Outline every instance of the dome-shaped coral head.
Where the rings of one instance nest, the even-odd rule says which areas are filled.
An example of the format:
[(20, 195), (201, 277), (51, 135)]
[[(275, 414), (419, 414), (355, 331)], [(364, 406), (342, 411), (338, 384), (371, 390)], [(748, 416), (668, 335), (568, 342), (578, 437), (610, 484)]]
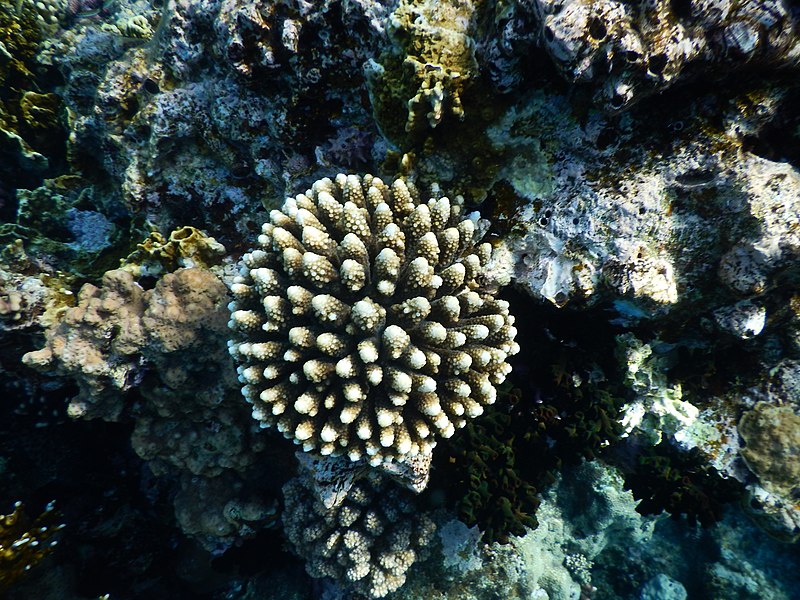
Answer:
[(371, 465), (431, 454), (437, 436), (448, 437), (496, 400), (495, 385), (503, 382), (511, 367), (505, 359), (519, 350), (508, 303), (493, 296), (496, 291), (481, 275), (493, 255), (490, 243), (479, 243), (481, 223), (477, 214), (464, 215), (463, 198), (435, 197), (423, 202), (414, 184), (399, 178), (389, 185), (374, 176), (339, 175), (333, 180), (319, 179), (308, 192), (286, 200), (281, 210), (273, 210), (258, 239), (259, 247), (243, 255), (241, 271), (232, 285), (231, 326), (236, 334), (228, 346), (237, 363), (243, 393), (263, 427), (273, 426), (308, 451), (368, 460)]

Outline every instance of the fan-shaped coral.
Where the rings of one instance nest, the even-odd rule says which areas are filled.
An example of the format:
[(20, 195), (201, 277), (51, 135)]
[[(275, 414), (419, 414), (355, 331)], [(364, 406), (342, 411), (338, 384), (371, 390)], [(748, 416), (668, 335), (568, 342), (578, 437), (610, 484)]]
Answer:
[(228, 347), (236, 360), (245, 398), (253, 405), (253, 416), (267, 426), (274, 425), (288, 438), (323, 455), (348, 455), (353, 461), (366, 458), (373, 464), (431, 453), (437, 435), (448, 437), (496, 400), (495, 384), (502, 383), (510, 369), (506, 357), (516, 353), (514, 318), (508, 314), (508, 303), (493, 297), (491, 285), (481, 274), (493, 255), (490, 243), (478, 243), (481, 224), (476, 215), (464, 216), (463, 199), (442, 197), (434, 187), (432, 199), (422, 202), (416, 186), (400, 178), (389, 185), (372, 176), (338, 175), (335, 181), (323, 178), (304, 194), (286, 200), (281, 210), (273, 210), (255, 249), (245, 254), (240, 274), (232, 285), (231, 326), (237, 333)]

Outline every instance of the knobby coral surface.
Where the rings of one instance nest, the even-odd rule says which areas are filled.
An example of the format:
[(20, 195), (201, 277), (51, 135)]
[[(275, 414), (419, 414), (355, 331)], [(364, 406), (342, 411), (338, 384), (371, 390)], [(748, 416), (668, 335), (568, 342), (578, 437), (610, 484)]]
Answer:
[(533, 4), (539, 20), (543, 45), (563, 75), (574, 81), (597, 81), (603, 86), (595, 95), (597, 100), (610, 110), (620, 110), (648, 95), (662, 90), (699, 72), (704, 65), (715, 64), (718, 75), (745, 66), (796, 68), (798, 53), (797, 39), (794, 34), (798, 17), (785, 3), (774, 0), (702, 0), (698, 2), (669, 2), (661, 0), (650, 3), (627, 2), (612, 0), (591, 1), (581, 0), (536, 0)]
[(394, 484), (388, 479), (373, 472), (371, 476), (360, 480), (352, 486), (342, 504), (328, 509), (316, 496), (309, 480), (304, 477), (295, 478), (284, 487), (285, 506), (284, 523), (287, 536), (294, 550), (308, 561), (305, 569), (314, 577), (333, 577), (347, 589), (372, 598), (381, 598), (405, 584), (407, 571), (422, 554), (432, 541), (436, 526), (426, 514), (415, 514), (416, 509), (410, 492), (393, 488)]
[[(119, 269), (105, 273), (100, 287), (87, 283), (78, 294), (77, 305), (65, 311), (60, 321), (47, 330), (45, 347), (25, 355), (24, 363), (48, 373), (75, 379), (80, 391), (67, 407), (71, 417), (112, 421), (134, 420), (131, 442), (137, 455), (147, 461), (152, 472), (159, 477), (183, 475), (175, 508), (180, 527), (210, 549), (225, 548), (239, 536), (250, 535), (256, 526), (271, 521), (269, 501), (260, 503), (256, 519), (238, 519), (225, 514), (228, 508), (250, 503), (243, 473), (260, 465), (256, 458), (265, 447), (236, 389), (235, 373), (224, 344), (227, 337), (226, 287), (210, 271), (194, 267), (161, 276), (153, 289), (144, 290), (129, 272)], [(185, 510), (181, 497), (205, 498), (197, 511)]]
[(229, 346), (238, 366), (243, 395), (253, 406), (253, 416), (267, 426), (274, 425), (286, 437), (324, 455), (347, 455), (354, 461), (367, 458), (373, 466), (396, 459), (430, 455), (437, 435), (448, 437), (496, 400), (495, 385), (503, 382), (510, 368), (505, 359), (518, 351), (514, 318), (508, 312), (508, 302), (495, 299), (481, 273), (493, 256), (490, 243), (478, 244), (480, 223), (475, 216), (465, 216), (461, 198), (451, 200), (436, 193), (426, 202), (412, 183), (399, 179), (388, 185), (376, 177), (343, 176), (317, 181), (310, 190), (286, 201), (282, 209), (273, 211), (259, 238), (259, 247), (244, 255), (240, 275), (232, 285), (231, 327), (237, 332)]
[(41, 515), (34, 519), (29, 519), (20, 502), (16, 502), (12, 513), (0, 516), (0, 593), (4, 592), (24, 573), (30, 569), (55, 548), (57, 541), (52, 536), (65, 526), (54, 524), (55, 511), (52, 503), (47, 505)]

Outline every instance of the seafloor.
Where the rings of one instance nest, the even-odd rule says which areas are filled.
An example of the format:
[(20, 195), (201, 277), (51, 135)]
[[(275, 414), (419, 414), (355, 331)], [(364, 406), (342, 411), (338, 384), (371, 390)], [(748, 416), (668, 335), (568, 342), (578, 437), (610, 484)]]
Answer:
[(0, 597), (11, 599), (307, 599), (800, 600), (800, 5), (786, 0), (1, 0), (0, 25)]

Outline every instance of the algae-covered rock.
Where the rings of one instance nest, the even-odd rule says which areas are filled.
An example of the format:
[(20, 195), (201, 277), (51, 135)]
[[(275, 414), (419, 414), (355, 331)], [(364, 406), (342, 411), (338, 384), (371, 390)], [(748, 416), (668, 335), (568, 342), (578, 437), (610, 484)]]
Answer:
[(30, 10), (16, 11), (12, 4), (4, 3), (0, 8), (0, 155), (3, 159), (0, 173), (3, 177), (12, 178), (17, 168), (41, 174), (47, 167), (47, 159), (31, 147), (29, 142), (25, 140), (25, 115), (20, 105), (22, 94), (35, 87), (33, 69), (34, 58), (41, 36), (40, 30)]
[(105, 195), (90, 185), (84, 178), (72, 175), (65, 175), (52, 179), (45, 180), (41, 186), (31, 189), (18, 189), (16, 193), (18, 203), (16, 223), (0, 225), (0, 240), (15, 237), (23, 240), (26, 251), (52, 268), (99, 278), (106, 269), (116, 265), (116, 260), (130, 245), (126, 230), (130, 223), (129, 218), (120, 212), (113, 202), (107, 202)]
[(754, 472), (765, 487), (779, 493), (795, 496), (800, 490), (800, 416), (795, 407), (789, 405), (779, 406), (772, 406), (764, 402), (759, 402), (752, 410), (745, 413), (739, 423), (739, 431), (746, 445), (741, 452), (749, 468)]
[(595, 102), (610, 111), (624, 110), (642, 99), (703, 75), (719, 80), (727, 75), (759, 69), (786, 70), (790, 72), (797, 68), (797, 57), (800, 50), (795, 32), (798, 16), (792, 8), (777, 0), (732, 2), (724, 0), (714, 0), (681, 4), (663, 1), (644, 4), (619, 0), (536, 0), (511, 2), (504, 16), (504, 29), (500, 40), (506, 48), (511, 47), (510, 57), (529, 48), (533, 38), (547, 53), (563, 77), (569, 81), (591, 83)]
[(686, 600), (687, 596), (686, 590), (680, 582), (675, 580), (664, 574), (659, 574), (647, 582), (640, 592), (639, 600)]

